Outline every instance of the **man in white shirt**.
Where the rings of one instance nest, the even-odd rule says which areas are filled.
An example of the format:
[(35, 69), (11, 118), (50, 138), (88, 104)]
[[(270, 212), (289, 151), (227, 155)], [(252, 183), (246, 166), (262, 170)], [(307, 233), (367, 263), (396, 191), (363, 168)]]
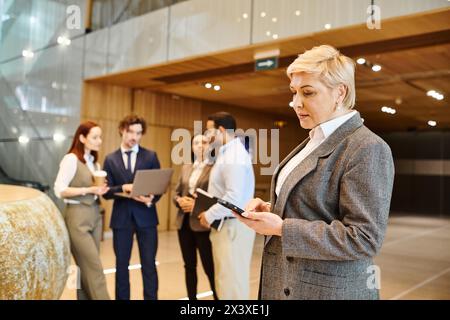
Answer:
[[(230, 210), (217, 203), (199, 216), (201, 224), (209, 227), (214, 221), (224, 219), (221, 230), (212, 229), (210, 235), (213, 252), (216, 288), (219, 299), (249, 299), (250, 264), (255, 234), (251, 229), (236, 220)], [(214, 144), (221, 146), (217, 151), (215, 164), (211, 171), (209, 182), (208, 191), (212, 195), (223, 199), (243, 209), (247, 203), (254, 196), (255, 179), (251, 159), (240, 139), (235, 137), (236, 121), (231, 115), (225, 112), (218, 112), (208, 118), (207, 128), (213, 132)]]

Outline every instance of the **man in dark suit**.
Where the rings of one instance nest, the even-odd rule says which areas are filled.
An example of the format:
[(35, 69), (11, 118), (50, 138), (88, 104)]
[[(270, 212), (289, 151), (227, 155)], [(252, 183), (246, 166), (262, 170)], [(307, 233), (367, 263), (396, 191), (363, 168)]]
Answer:
[(107, 156), (103, 166), (107, 174), (108, 185), (111, 189), (104, 195), (104, 199), (114, 199), (111, 221), (110, 226), (113, 231), (113, 244), (116, 257), (116, 300), (130, 300), (130, 288), (128, 267), (133, 245), (133, 237), (136, 233), (141, 262), (144, 292), (144, 299), (157, 300), (158, 281), (155, 260), (157, 249), (157, 231), (158, 219), (155, 204), (161, 197), (152, 195), (133, 198), (125, 198), (114, 194), (121, 192), (131, 192), (133, 187), (132, 183), (137, 170), (148, 169), (160, 169), (160, 164), (155, 152), (139, 146), (139, 142), (146, 130), (146, 123), (144, 119), (134, 115), (130, 115), (124, 118), (119, 125), (119, 130), (122, 140), (120, 148)]

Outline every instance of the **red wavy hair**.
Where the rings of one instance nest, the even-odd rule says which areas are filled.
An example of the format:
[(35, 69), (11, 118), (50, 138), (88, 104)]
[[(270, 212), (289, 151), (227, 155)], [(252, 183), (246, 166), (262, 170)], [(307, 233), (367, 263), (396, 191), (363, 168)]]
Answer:
[[(68, 154), (73, 152), (82, 163), (86, 163), (86, 160), (84, 158), (85, 151), (84, 144), (79, 140), (80, 135), (87, 137), (92, 128), (100, 126), (96, 123), (92, 121), (87, 121), (80, 124), (76, 131), (70, 148), (69, 149)], [(96, 151), (91, 151), (91, 153), (94, 157), (94, 163), (96, 163), (98, 158), (98, 152)]]

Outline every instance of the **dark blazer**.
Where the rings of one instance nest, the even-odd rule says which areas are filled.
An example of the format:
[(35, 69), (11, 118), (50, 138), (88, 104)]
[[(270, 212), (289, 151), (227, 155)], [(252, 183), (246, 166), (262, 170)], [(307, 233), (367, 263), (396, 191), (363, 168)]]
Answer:
[(110, 225), (112, 229), (125, 228), (129, 228), (133, 226), (132, 217), (139, 228), (158, 226), (158, 219), (155, 204), (162, 196), (157, 196), (152, 200), (153, 204), (150, 208), (140, 202), (130, 199), (114, 195), (114, 193), (122, 192), (122, 185), (132, 183), (137, 170), (148, 169), (160, 169), (160, 164), (157, 155), (154, 151), (139, 147), (136, 160), (135, 169), (132, 176), (127, 173), (123, 160), (120, 148), (106, 157), (104, 163), (103, 167), (107, 174), (108, 185), (110, 189), (103, 197), (106, 199), (114, 199), (112, 214)]
[[(177, 214), (176, 223), (177, 228), (181, 230), (184, 216), (188, 213), (184, 213), (178, 205), (178, 203), (174, 200), (178, 196), (187, 196), (189, 192), (189, 179), (191, 175), (193, 168), (192, 164), (187, 164), (182, 167), (180, 178), (178, 183), (176, 187), (175, 195), (173, 199), (174, 203), (177, 207), (179, 209)], [(208, 190), (209, 177), (213, 164), (205, 166), (196, 184), (195, 189), (200, 188), (206, 191)], [(210, 229), (203, 227), (200, 223), (198, 217), (191, 214), (190, 213), (189, 224), (193, 231), (209, 231)]]
[(372, 259), (380, 249), (384, 238), (388, 217), (394, 177), (394, 166), (390, 148), (383, 140), (364, 126), (358, 113), (342, 125), (335, 131), (294, 169), (283, 185), (277, 198), (274, 190), (280, 169), (308, 143), (309, 137), (292, 151), (280, 164), (272, 177), (271, 200), (271, 211), (283, 218), (282, 237), (272, 236), (266, 237), (263, 256), (260, 290), (260, 298), (265, 299), (377, 299), (379, 294), (377, 289), (367, 285), (374, 278), (371, 271)]

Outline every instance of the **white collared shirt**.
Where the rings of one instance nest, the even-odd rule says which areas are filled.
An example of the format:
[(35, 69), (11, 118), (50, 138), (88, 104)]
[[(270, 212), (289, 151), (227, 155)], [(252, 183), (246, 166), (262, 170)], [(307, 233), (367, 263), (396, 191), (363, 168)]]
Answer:
[(281, 189), (287, 178), (294, 169), (310, 154), (319, 146), (337, 129), (356, 114), (358, 111), (353, 111), (346, 114), (333, 119), (323, 123), (310, 130), (309, 134), (310, 140), (303, 149), (299, 152), (286, 163), (278, 175), (276, 185), (275, 192), (277, 196), (278, 196)]
[[(55, 181), (54, 188), (55, 197), (62, 198), (61, 194), (64, 190), (68, 188), (76, 173), (77, 168), (77, 164), (78, 158), (74, 153), (69, 153), (64, 156), (60, 163), (59, 170)], [(86, 160), (86, 164), (88, 168), (92, 173), (98, 169), (94, 163), (94, 156), (90, 154), (85, 154), (84, 159)], [(79, 201), (67, 199), (63, 199), (65, 203), (69, 203), (78, 204)]]
[(126, 149), (121, 146), (121, 148), (122, 158), (124, 163), (125, 169), (129, 170), (128, 169), (128, 157), (126, 153), (124, 152), (128, 151), (132, 151), (131, 155), (130, 153), (131, 159), (131, 172), (134, 172), (135, 166), (136, 164), (137, 154), (139, 150), (139, 145), (137, 144), (130, 149)]
[(195, 187), (205, 167), (209, 162), (209, 161), (210, 160), (206, 159), (201, 162), (197, 160), (193, 163), (193, 168), (190, 175), (189, 180), (189, 192), (192, 196), (195, 192)]
[[(235, 138), (219, 148), (215, 164), (211, 170), (209, 179), (208, 192), (212, 195), (220, 198), (242, 208), (252, 199), (254, 194), (255, 180), (251, 158), (250, 154), (247, 151), (239, 138)], [(219, 204), (215, 204), (206, 211), (205, 216), (206, 220), (211, 224), (214, 220), (226, 217), (233, 217), (232, 211)]]

